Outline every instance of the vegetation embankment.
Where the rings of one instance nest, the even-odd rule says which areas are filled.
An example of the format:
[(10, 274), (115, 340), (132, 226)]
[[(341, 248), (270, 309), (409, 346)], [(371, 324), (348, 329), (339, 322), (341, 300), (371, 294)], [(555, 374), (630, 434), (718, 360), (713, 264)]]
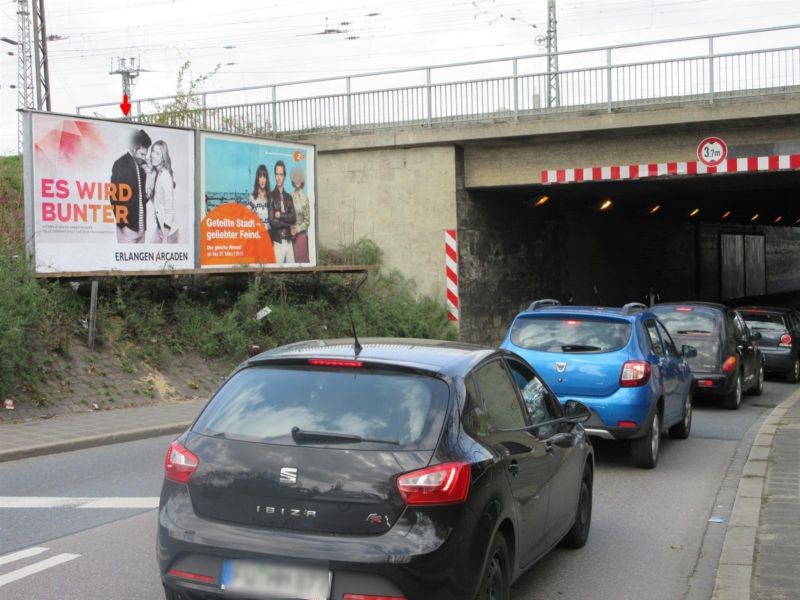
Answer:
[[(321, 273), (281, 274), (232, 274), (226, 275), (105, 278), (101, 281), (98, 310), (98, 352), (113, 355), (124, 373), (134, 376), (143, 364), (162, 369), (180, 356), (185, 360), (208, 359), (234, 364), (246, 356), (253, 346), (267, 348), (304, 339), (349, 336), (352, 329), (343, 302), (357, 281), (358, 275)], [(0, 162), (0, 397), (28, 397), (42, 406), (53, 399), (40, 391), (53, 377), (62, 381), (61, 389), (68, 392), (75, 373), (95, 374), (104, 372), (85, 353), (79, 369), (68, 368), (76, 349), (84, 345), (88, 307), (87, 286), (65, 281), (35, 280), (25, 250), (20, 157), (1, 157)], [(413, 282), (396, 272), (373, 273), (350, 306), (359, 336), (394, 336), (453, 339), (456, 334), (443, 305), (431, 298), (417, 296)], [(380, 264), (382, 253), (374, 243), (363, 239), (343, 248), (321, 251), (321, 264)], [(267, 305), (272, 313), (258, 321), (256, 313)], [(104, 392), (110, 398), (125, 393), (124, 389)], [(53, 367), (68, 364), (64, 372)]]

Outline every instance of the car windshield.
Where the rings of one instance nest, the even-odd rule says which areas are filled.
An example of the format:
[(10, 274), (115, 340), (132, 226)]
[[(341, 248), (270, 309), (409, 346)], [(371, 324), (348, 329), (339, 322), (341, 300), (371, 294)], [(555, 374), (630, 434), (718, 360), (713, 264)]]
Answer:
[(520, 348), (556, 353), (612, 352), (620, 349), (627, 345), (631, 332), (630, 322), (605, 319), (598, 319), (582, 316), (535, 316), (537, 317), (525, 316), (516, 320), (512, 328), (511, 341)]
[(720, 322), (720, 316), (716, 311), (702, 307), (680, 306), (657, 306), (650, 309), (655, 313), (671, 334), (676, 335), (711, 335), (715, 333)]
[(740, 313), (748, 325), (752, 330), (765, 331), (783, 332), (787, 330), (783, 317), (779, 314), (773, 313), (758, 312), (740, 311)]
[[(380, 440), (392, 440), (405, 449), (429, 449), (434, 447), (443, 423), (450, 388), (444, 381), (415, 373), (380, 371), (357, 368), (349, 369), (257, 366), (244, 369), (233, 376), (219, 391), (193, 427), (194, 431), (205, 435), (290, 445), (298, 443), (292, 436), (293, 427), (308, 432), (324, 432)], [(336, 440), (319, 436), (319, 446), (342, 445)]]

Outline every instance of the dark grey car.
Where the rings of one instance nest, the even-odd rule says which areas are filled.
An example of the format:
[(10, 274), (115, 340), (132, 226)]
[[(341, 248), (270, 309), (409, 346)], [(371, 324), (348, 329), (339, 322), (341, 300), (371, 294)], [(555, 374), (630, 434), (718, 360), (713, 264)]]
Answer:
[(751, 330), (760, 333), (759, 348), (764, 355), (765, 363), (765, 369), (769, 372), (779, 373), (785, 376), (788, 382), (793, 383), (800, 381), (800, 313), (791, 308), (746, 306), (737, 309)]

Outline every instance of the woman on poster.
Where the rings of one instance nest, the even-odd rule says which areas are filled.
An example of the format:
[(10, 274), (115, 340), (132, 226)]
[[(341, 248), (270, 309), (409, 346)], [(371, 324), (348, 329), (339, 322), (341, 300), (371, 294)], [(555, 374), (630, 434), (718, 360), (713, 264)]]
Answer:
[(270, 181), (266, 165), (260, 164), (257, 169), (253, 186), (253, 190), (249, 198), (248, 206), (261, 220), (269, 232), (270, 224), (269, 201), (268, 196), (270, 189)]
[(304, 191), (305, 177), (303, 170), (299, 167), (295, 167), (292, 171), (291, 175), (291, 179), (294, 189), (292, 196), (296, 217), (296, 224), (292, 226), (291, 231), (295, 262), (300, 263), (309, 263), (308, 232), (311, 217), (310, 212), (309, 199)]
[(149, 169), (146, 181), (147, 195), (153, 202), (156, 224), (156, 230), (150, 243), (176, 244), (179, 240), (179, 230), (176, 216), (174, 190), (176, 186), (167, 144), (162, 140), (158, 140), (151, 146), (149, 158)]

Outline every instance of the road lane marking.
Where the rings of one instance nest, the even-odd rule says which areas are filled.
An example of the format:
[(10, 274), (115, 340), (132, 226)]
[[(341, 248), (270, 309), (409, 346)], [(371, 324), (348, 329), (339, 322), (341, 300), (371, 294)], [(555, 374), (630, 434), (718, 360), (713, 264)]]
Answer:
[(10, 572), (0, 576), (0, 587), (29, 576), (70, 561), (80, 557), (78, 554), (63, 553), (53, 557)]
[(4, 556), (0, 556), (0, 566), (9, 563), (41, 554), (49, 549), (48, 548), (38, 547), (34, 547), (15, 552)]
[(157, 508), (159, 503), (159, 497), (108, 497), (104, 498), (90, 497), (36, 497), (14, 496), (0, 496), (0, 509), (7, 508), (76, 508), (99, 509), (148, 509)]

